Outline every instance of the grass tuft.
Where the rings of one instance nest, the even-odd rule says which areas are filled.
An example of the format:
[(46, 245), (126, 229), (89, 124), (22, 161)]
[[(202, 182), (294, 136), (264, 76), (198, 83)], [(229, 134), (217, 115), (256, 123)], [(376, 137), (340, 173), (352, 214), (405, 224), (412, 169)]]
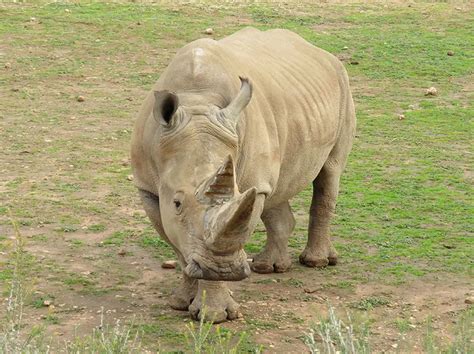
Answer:
[(321, 353), (334, 354), (338, 353), (345, 354), (359, 354), (370, 353), (369, 338), (369, 332), (368, 328), (365, 324), (355, 328), (349, 315), (346, 323), (339, 319), (334, 308), (329, 304), (328, 311), (328, 318), (322, 321), (316, 326), (311, 328), (304, 338), (305, 343), (312, 354), (317, 353)]

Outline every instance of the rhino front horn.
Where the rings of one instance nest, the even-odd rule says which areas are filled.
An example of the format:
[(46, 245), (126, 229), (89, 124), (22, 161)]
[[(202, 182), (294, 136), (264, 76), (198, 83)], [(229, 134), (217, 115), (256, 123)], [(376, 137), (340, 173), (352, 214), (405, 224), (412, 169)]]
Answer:
[(213, 216), (210, 221), (210, 235), (205, 244), (215, 253), (224, 255), (232, 253), (242, 249), (245, 242), (252, 229), (252, 215), (254, 210), (257, 193), (255, 187), (248, 190), (242, 194), (234, 198), (220, 207)]

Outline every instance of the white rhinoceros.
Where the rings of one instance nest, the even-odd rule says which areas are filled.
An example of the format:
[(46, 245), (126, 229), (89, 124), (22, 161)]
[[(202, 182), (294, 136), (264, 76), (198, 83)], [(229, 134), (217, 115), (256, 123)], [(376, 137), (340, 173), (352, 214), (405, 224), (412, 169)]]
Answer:
[[(329, 232), (330, 220), (335, 208), (341, 174), (345, 166), (355, 132), (356, 120), (347, 74), (341, 62), (329, 53), (313, 46), (294, 33), (286, 30), (263, 31), (247, 28), (221, 40), (201, 39), (188, 44), (178, 51), (145, 100), (135, 125), (131, 152), (133, 172), (146, 212), (157, 231), (174, 249), (184, 272), (182, 286), (174, 292), (171, 301), (172, 308), (190, 311), (193, 318), (199, 318), (203, 289), (207, 294), (208, 318), (217, 322), (236, 318), (238, 307), (224, 281), (237, 281), (249, 276), (250, 270), (260, 273), (283, 272), (289, 269), (291, 262), (287, 242), (295, 224), (288, 201), (312, 182), (313, 190), (307, 245), (300, 257), (300, 262), (310, 267), (322, 267), (336, 264), (337, 254), (331, 243)], [(267, 242), (261, 253), (253, 258), (250, 268), (243, 247), (261, 217), (267, 231)]]

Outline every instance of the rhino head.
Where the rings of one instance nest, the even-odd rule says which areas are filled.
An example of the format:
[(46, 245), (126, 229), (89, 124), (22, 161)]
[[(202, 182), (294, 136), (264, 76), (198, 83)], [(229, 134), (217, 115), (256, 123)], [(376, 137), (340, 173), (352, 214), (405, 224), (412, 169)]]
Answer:
[(255, 187), (240, 193), (237, 186), (235, 162), (238, 142), (236, 132), (236, 126), (239, 116), (251, 99), (252, 87), (248, 80), (241, 78), (241, 89), (235, 98), (224, 108), (208, 105), (195, 97), (181, 104), (178, 95), (168, 91), (158, 91), (154, 93), (155, 97), (153, 116), (158, 124), (159, 142), (153, 154), (154, 163), (159, 174), (157, 189), (159, 193), (159, 206), (163, 228), (169, 241), (182, 256), (185, 264), (184, 272), (192, 278), (211, 280), (241, 280), (249, 275), (250, 270), (243, 247), (244, 243), (254, 228), (258, 214), (256, 205), (257, 193)]

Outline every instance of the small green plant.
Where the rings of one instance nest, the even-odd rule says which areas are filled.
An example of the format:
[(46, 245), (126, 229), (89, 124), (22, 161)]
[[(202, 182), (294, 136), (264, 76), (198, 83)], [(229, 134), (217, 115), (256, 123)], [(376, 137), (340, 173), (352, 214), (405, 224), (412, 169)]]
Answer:
[[(312, 354), (317, 353), (334, 354), (338, 353), (345, 354), (359, 354), (370, 353), (370, 349), (368, 339), (368, 327), (364, 325), (359, 328), (354, 328), (350, 315), (346, 323), (339, 319), (333, 306), (328, 305), (328, 318), (322, 321), (316, 326), (310, 329), (309, 333), (306, 334), (304, 340), (308, 348)], [(320, 342), (315, 338), (319, 336)]]
[(441, 340), (435, 335), (432, 324), (433, 319), (428, 317), (425, 337), (423, 343), (424, 351), (429, 354), (440, 353), (451, 353), (455, 354), (474, 353), (474, 307), (470, 307), (458, 317), (454, 331), (453, 341), (446, 342)]
[(367, 298), (362, 300), (358, 302), (351, 304), (351, 307), (357, 309), (361, 310), (366, 311), (370, 310), (376, 307), (387, 305), (389, 302), (387, 299), (378, 297), (369, 297)]
[(207, 319), (207, 308), (205, 304), (206, 293), (204, 291), (202, 299), (203, 302), (199, 324), (196, 326), (194, 322), (189, 323), (186, 327), (187, 331), (186, 338), (190, 351), (194, 354), (233, 354), (246, 352), (249, 353), (261, 353), (262, 348), (254, 345), (249, 342), (249, 337), (247, 333), (243, 332), (238, 336), (218, 325), (214, 326), (212, 323), (212, 319)]
[(65, 343), (65, 352), (70, 354), (83, 353), (102, 353), (106, 354), (127, 353), (142, 353), (143, 351), (141, 340), (141, 331), (132, 323), (128, 325), (123, 325), (120, 320), (117, 320), (113, 326), (104, 323), (104, 310), (102, 307), (101, 312), (101, 316), (100, 325), (94, 329), (91, 335), (80, 337), (75, 336), (73, 340)]
[(28, 255), (24, 248), (25, 244), (24, 240), (19, 230), (18, 226), (9, 213), (11, 222), (14, 232), (14, 247), (11, 262), (13, 270), (9, 288), (10, 288), (6, 306), (6, 314), (4, 323), (1, 328), (0, 339), (0, 353), (49, 353), (50, 349), (49, 344), (45, 341), (42, 330), (38, 327), (33, 328), (28, 335), (22, 335), (22, 330), (24, 326), (23, 317), (24, 314), (23, 309), (28, 295), (27, 282), (28, 266), (29, 262)]

